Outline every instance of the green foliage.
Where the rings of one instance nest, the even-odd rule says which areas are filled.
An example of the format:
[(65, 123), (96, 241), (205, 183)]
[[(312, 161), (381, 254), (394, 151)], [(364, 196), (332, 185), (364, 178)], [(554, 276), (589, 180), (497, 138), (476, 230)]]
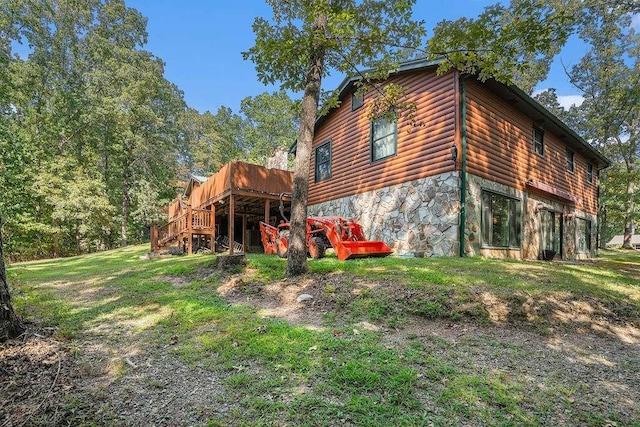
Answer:
[(509, 83), (517, 82), (524, 91), (532, 92), (535, 85), (546, 77), (552, 60), (566, 42), (573, 30), (576, 20), (572, 9), (548, 1), (534, 0), (512, 0), (508, 7), (498, 4), (487, 7), (479, 17), (474, 19), (462, 18), (455, 21), (443, 21), (437, 25), (427, 47), (428, 54), (435, 58), (442, 57), (446, 59), (441, 68), (442, 72), (454, 67), (461, 71), (477, 75), (482, 80), (492, 78)]
[(583, 11), (579, 36), (592, 47), (578, 64), (571, 69), (571, 80), (584, 94), (585, 100), (581, 106), (573, 111), (583, 136), (603, 151), (613, 162), (613, 167), (601, 174), (601, 200), (604, 226), (600, 237), (604, 244), (615, 234), (631, 235), (634, 225), (639, 223), (640, 215), (640, 76), (637, 69), (640, 65), (640, 37), (631, 27), (631, 10), (629, 4), (607, 5), (595, 3)]
[[(307, 271), (305, 240), (305, 223), (307, 214), (308, 174), (315, 124), (322, 87), (322, 79), (333, 71), (352, 73), (363, 67), (373, 70), (364, 77), (368, 81), (383, 79), (396, 67), (400, 58), (404, 57), (406, 48), (419, 46), (424, 30), (421, 22), (413, 21), (411, 15), (414, 0), (407, 0), (355, 2), (348, 0), (310, 2), (302, 0), (291, 1), (269, 0), (273, 13), (271, 21), (261, 17), (254, 19), (253, 30), (256, 35), (255, 45), (243, 54), (244, 59), (250, 59), (255, 63), (258, 79), (265, 84), (281, 83), (281, 88), (304, 92), (300, 116), (300, 127), (298, 132), (291, 214), (291, 238), (288, 252), (287, 275), (292, 276), (303, 274)], [(335, 106), (337, 101), (335, 93), (327, 106)]]
[(250, 147), (248, 156), (251, 161), (260, 164), (265, 164), (265, 159), (274, 155), (277, 150), (288, 151), (289, 146), (295, 141), (298, 126), (300, 105), (289, 97), (284, 90), (270, 94), (266, 92), (254, 97), (247, 97), (242, 100), (240, 110), (246, 119), (246, 123), (244, 135), (246, 143)]
[[(173, 197), (170, 181), (174, 179), (180, 145), (177, 137), (180, 117), (184, 104), (180, 91), (163, 77), (163, 62), (142, 48), (146, 41), (146, 19), (119, 0), (77, 2), (69, 0), (38, 0), (32, 1), (1, 2), (0, 13), (3, 31), (3, 65), (0, 80), (9, 97), (0, 99), (0, 128), (7, 137), (0, 138), (0, 189), (5, 198), (2, 209), (6, 219), (7, 250), (12, 258), (32, 258), (47, 255), (69, 255), (112, 246), (119, 238), (126, 242), (128, 230), (133, 232), (136, 240), (143, 238), (143, 232), (158, 215), (157, 201)], [(23, 42), (20, 57), (11, 50)], [(157, 196), (156, 204), (146, 196)]]

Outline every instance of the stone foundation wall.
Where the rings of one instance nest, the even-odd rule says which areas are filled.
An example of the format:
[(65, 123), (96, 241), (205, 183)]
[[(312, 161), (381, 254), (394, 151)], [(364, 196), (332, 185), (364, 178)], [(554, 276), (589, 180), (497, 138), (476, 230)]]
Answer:
[[(572, 260), (589, 258), (596, 255), (596, 233), (597, 216), (581, 211), (576, 211), (573, 207), (539, 195), (519, 190), (469, 174), (467, 178), (468, 188), (466, 204), (465, 241), (465, 253), (470, 256), (478, 255), (492, 257), (532, 259), (538, 259), (540, 254), (540, 232), (541, 228), (540, 213), (542, 209), (551, 210), (563, 215), (563, 226), (562, 259)], [(483, 189), (495, 192), (521, 200), (522, 206), (522, 227), (521, 246), (520, 250), (492, 248), (481, 248), (481, 195)], [(591, 253), (576, 253), (576, 218), (582, 218), (592, 221)]]
[(322, 216), (335, 215), (354, 220), (361, 224), (369, 240), (381, 240), (388, 244), (398, 254), (422, 252), (426, 256), (454, 256), (458, 254), (460, 181), (458, 172), (452, 172), (409, 182), (310, 206), (308, 210), (310, 216)]

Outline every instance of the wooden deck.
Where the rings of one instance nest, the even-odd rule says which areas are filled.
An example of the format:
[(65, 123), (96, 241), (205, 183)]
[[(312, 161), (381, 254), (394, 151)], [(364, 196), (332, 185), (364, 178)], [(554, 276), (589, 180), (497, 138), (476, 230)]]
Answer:
[[(280, 194), (292, 192), (293, 178), (292, 172), (276, 169), (269, 169), (261, 166), (237, 161), (225, 165), (205, 182), (191, 188), (188, 200), (175, 199), (169, 207), (169, 221), (162, 226), (152, 228), (151, 237), (152, 251), (158, 251), (163, 247), (186, 244), (186, 250), (190, 255), (194, 249), (194, 239), (203, 238), (209, 245), (210, 249), (215, 249), (214, 242), (219, 237), (223, 240), (235, 243), (228, 245), (230, 253), (237, 252), (239, 248), (246, 252), (249, 243), (248, 232), (260, 221), (275, 222), (279, 216), (279, 204)], [(241, 234), (236, 237), (236, 221), (240, 225)], [(290, 208), (287, 202), (286, 211)]]

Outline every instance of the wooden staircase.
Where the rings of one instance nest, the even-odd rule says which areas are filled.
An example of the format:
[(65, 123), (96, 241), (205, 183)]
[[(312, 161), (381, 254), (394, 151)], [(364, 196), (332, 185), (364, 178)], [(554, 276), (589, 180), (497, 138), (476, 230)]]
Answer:
[(188, 206), (187, 212), (173, 219), (166, 224), (160, 227), (152, 226), (151, 233), (151, 248), (153, 252), (157, 252), (165, 248), (173, 246), (182, 247), (186, 237), (186, 249), (188, 254), (193, 254), (193, 237), (202, 235), (210, 237), (209, 242), (214, 242), (215, 238), (215, 229), (213, 225), (212, 214), (212, 210), (202, 209), (194, 209)]

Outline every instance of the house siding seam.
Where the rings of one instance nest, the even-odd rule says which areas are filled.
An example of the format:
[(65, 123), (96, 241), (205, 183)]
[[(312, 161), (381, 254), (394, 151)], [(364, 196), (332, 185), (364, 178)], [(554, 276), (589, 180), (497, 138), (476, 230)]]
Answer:
[(414, 180), (391, 186), (324, 202), (309, 206), (309, 216), (336, 215), (352, 219), (361, 224), (369, 240), (383, 240), (398, 254), (418, 252), (425, 256), (456, 256), (458, 251), (460, 177), (458, 172), (450, 172), (442, 174)]

